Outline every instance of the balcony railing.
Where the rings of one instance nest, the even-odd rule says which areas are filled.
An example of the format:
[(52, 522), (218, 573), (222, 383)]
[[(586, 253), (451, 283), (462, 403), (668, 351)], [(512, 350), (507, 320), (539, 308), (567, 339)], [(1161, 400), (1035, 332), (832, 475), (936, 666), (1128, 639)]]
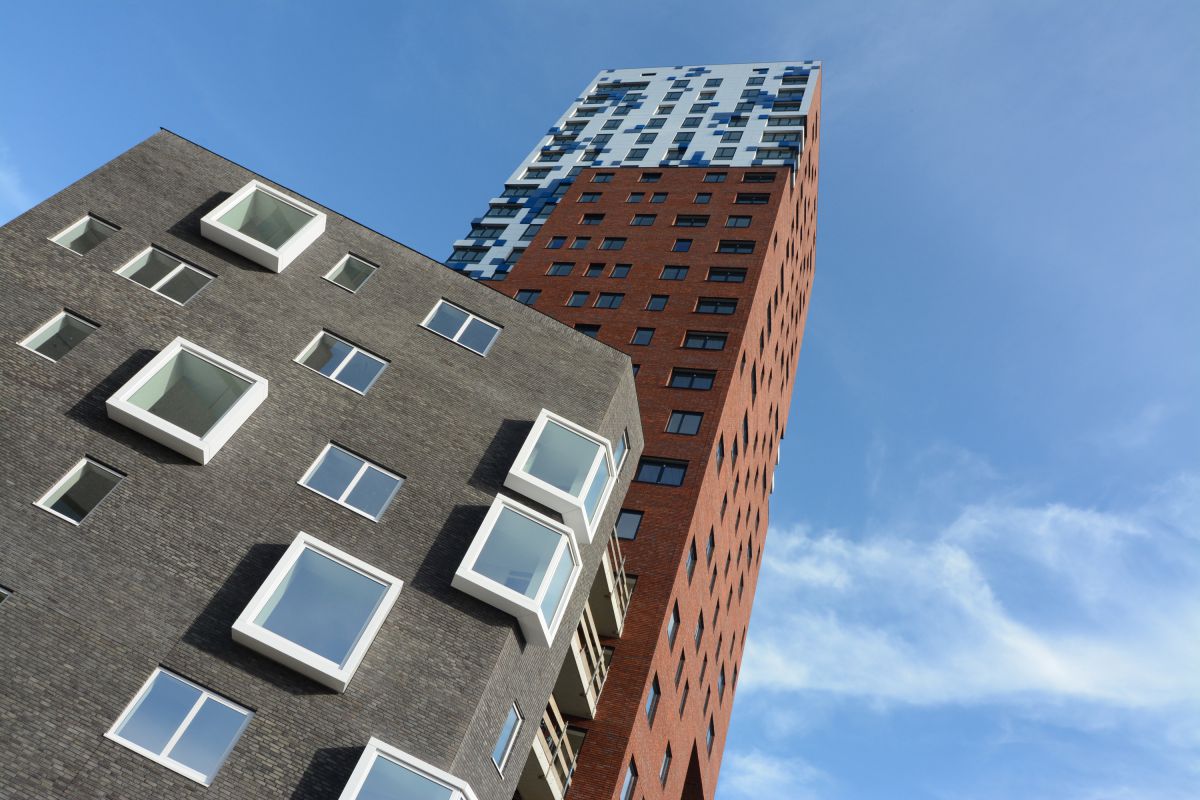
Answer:
[(519, 794), (526, 800), (562, 800), (566, 794), (575, 770), (577, 750), (570, 731), (552, 694), (541, 719), (538, 733), (533, 742), (533, 748), (518, 784)]
[(597, 630), (601, 636), (612, 637), (620, 637), (632, 590), (632, 584), (625, 572), (625, 561), (614, 529), (608, 540), (602, 561), (602, 566), (598, 573), (590, 595), (590, 602), (594, 615)]

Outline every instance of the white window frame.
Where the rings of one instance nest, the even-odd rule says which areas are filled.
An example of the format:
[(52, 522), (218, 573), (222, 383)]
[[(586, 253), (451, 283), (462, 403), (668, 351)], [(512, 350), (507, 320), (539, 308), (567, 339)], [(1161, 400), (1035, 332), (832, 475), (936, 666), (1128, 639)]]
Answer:
[[(108, 417), (201, 464), (207, 464), (268, 396), (268, 380), (181, 337), (177, 337), (108, 399), (106, 405)], [(172, 359), (182, 352), (186, 352), (211, 363), (250, 383), (246, 391), (206, 435), (198, 436), (133, 404), (129, 398)]]
[[(128, 476), (89, 457), (85, 456), (76, 462), (44, 493), (32, 504), (37, 507), (73, 525), (79, 526), (89, 517), (120, 484)], [(83, 518), (77, 521), (53, 509), (46, 501), (53, 495), (73, 476), (84, 468), (89, 463), (117, 477), (118, 481)]]
[[(330, 442), (324, 448), (297, 482), (302, 487), (320, 496), (330, 500), (357, 514), (377, 522), (383, 515), (405, 481), (405, 478), (354, 452)], [(337, 449), (363, 462), (363, 464), (339, 497), (334, 497), (306, 483), (322, 462), (330, 449)], [(373, 468), (397, 480), (397, 485), (381, 510), (379, 516), (374, 516), (345, 502), (345, 500), (357, 485), (368, 468)]]
[(46, 239), (60, 247), (69, 251), (80, 257), (84, 255), (61, 243), (57, 239), (89, 219), (111, 230), (110, 236), (114, 233), (120, 232), (121, 228), (113, 224), (101, 219), (90, 213), (87, 213), (59, 231)]
[[(218, 276), (183, 260), (173, 254), (158, 247), (150, 246), (140, 252), (120, 267), (114, 270), (115, 274), (142, 288), (150, 291), (179, 306), (185, 306), (187, 301), (181, 302), (160, 292), (159, 289), (183, 271), (188, 270), (198, 273), (209, 278), (208, 282), (193, 294), (188, 301), (199, 295)], [(132, 277), (123, 273), (137, 261), (152, 251), (155, 251), (177, 262), (177, 266), (152, 286), (147, 286), (134, 281)]]
[[(68, 316), (91, 327), (93, 333), (99, 329), (99, 325), (77, 314), (66, 309), (62, 309), (20, 341), (19, 345), (32, 353), (53, 363), (58, 363), (58, 361), (40, 352), (29, 344), (38, 337), (56, 322), (62, 318)], [(69, 355), (70, 350), (64, 356)]]
[[(308, 342), (294, 360), (299, 365), (360, 395), (364, 395), (370, 390), (390, 364), (387, 360), (327, 330), (323, 329)], [(328, 336), (350, 347), (350, 351), (332, 374), (327, 376), (314, 368), (304, 363), (305, 357), (310, 354), (320, 341), (323, 336)], [(364, 390), (360, 390), (337, 379), (340, 374), (359, 352), (383, 365)]]
[[(503, 327), (475, 314), (460, 306), (441, 297), (422, 322), (421, 326), (435, 334), (456, 344), (482, 357), (488, 354), (498, 339)], [(468, 315), (453, 337), (449, 337), (429, 327), (429, 323), (443, 303), (459, 310)], [(477, 320), (495, 329), (495, 333), (485, 350), (481, 352), (458, 341), (458, 337), (463, 333), (472, 320)]]
[[(378, 632), (395, 603), (403, 585), (401, 580), (304, 532), (299, 532), (232, 626), (232, 636), (235, 641), (312, 679), (340, 693), (345, 691)], [(286, 578), (305, 550), (311, 550), (363, 575), (386, 585), (385, 593), (343, 666), (319, 655), (259, 625), (255, 620)]]
[[(493, 754), (491, 760), (500, 775), (504, 776), (504, 770), (507, 765), (513, 751), (519, 734), (523, 727), (525, 720), (516, 702), (513, 702), (509, 708), (509, 712), (515, 712), (517, 720), (516, 724), (509, 737), (500, 760), (497, 762)], [(507, 722), (509, 715), (510, 714), (506, 713), (502, 725)]]
[[(325, 230), (327, 218), (326, 214), (283, 193), (257, 180), (252, 180), (235, 192), (227, 199), (201, 218), (201, 236), (215, 242), (276, 273), (281, 272), (317, 239)], [(287, 241), (278, 248), (273, 248), (220, 222), (220, 218), (255, 191), (260, 191), (309, 215), (310, 219)]]
[[(503, 495), (497, 495), (466, 552), (451, 582), (455, 588), (511, 615), (517, 619), (524, 635), (532, 643), (547, 647), (551, 645), (558, 630), (581, 572), (581, 559), (571, 529), (540, 513)], [(546, 569), (542, 584), (533, 599), (476, 571), (474, 567), (501, 514), (506, 509), (518, 513), (560, 534), (562, 539)], [(542, 620), (540, 605), (562, 558), (572, 558), (574, 566), (552, 620)]]
[[(580, 545), (590, 543), (609, 502), (619, 469), (613, 461), (611, 444), (607, 439), (543, 407), (504, 481), (504, 486), (562, 514), (564, 521), (576, 534)], [(525, 471), (521, 466), (527, 463), (547, 425), (552, 422), (598, 445), (599, 450), (590, 467), (578, 498)], [(602, 458), (606, 459), (609, 472), (609, 480), (600, 497), (594, 518), (588, 520), (584, 502), (599, 471)]]
[[(361, 290), (380, 268), (378, 265), (352, 253), (346, 253), (323, 277), (323, 278), (341, 289), (350, 293), (356, 293)], [(340, 269), (352, 258), (357, 261), (373, 268), (372, 270), (357, 289), (349, 289), (333, 280), (332, 276)]]
[(467, 782), (373, 736), (367, 744), (338, 800), (356, 800), (377, 759), (381, 758), (395, 762), (434, 782), (444, 786), (452, 791), (451, 800), (479, 800)]
[[(158, 665), (144, 682), (104, 735), (108, 739), (206, 787), (210, 786), (256, 713), (169, 670)], [(168, 753), (186, 731), (203, 704), (210, 698), (244, 714), (244, 722), (216, 766), (212, 778), (206, 778), (200, 773), (162, 754), (157, 754), (117, 734), (118, 730), (136, 708), (157, 677), (162, 672), (197, 689), (201, 694), (188, 714), (163, 749), (162, 753)]]

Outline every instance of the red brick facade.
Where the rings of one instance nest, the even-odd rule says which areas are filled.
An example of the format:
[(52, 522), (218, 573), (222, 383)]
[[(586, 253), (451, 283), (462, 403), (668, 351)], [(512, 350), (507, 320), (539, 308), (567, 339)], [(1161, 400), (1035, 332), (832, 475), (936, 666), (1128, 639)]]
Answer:
[[(540, 290), (533, 306), (567, 324), (599, 325), (598, 339), (630, 354), (635, 366), (645, 440), (644, 457), (687, 462), (686, 475), (680, 487), (634, 482), (624, 506), (645, 513), (636, 538), (622, 543), (628, 574), (638, 576), (622, 638), (609, 642), (615, 652), (595, 720), (570, 720), (588, 731), (569, 793), (570, 800), (615, 800), (632, 757), (640, 774), (635, 799), (713, 798), (768, 524), (768, 504), (780, 440), (784, 432), (812, 284), (821, 88), (814, 84), (805, 149), (793, 175), (791, 168), (633, 167), (584, 169), (504, 283), (491, 284), (506, 294)], [(711, 391), (670, 387), (672, 371), (680, 367), (716, 373)], [(667, 432), (672, 410), (703, 414), (695, 436)], [(722, 350), (684, 348), (688, 332), (720, 332), (728, 337)], [(732, 314), (700, 313), (702, 300), (736, 300)], [(712, 269), (745, 269), (744, 283), (709, 280)], [(652, 724), (645, 705), (655, 677), (662, 692)], [(601, 293), (622, 293), (620, 308), (595, 307)], [(731, 241), (753, 242), (753, 253), (719, 252)], [(708, 216), (705, 227), (679, 227), (679, 216)], [(631, 344), (638, 327), (655, 329), (648, 345)], [(664, 280), (663, 269), (672, 266), (687, 266), (683, 280)], [(668, 626), (677, 603), (680, 621), (673, 644), (668, 641)], [(673, 757), (664, 785), (658, 778), (668, 743)], [(652, 295), (669, 296), (663, 311), (646, 310)], [(569, 276), (548, 275), (554, 263), (574, 263)], [(738, 195), (767, 195), (765, 203), (738, 203)], [(625, 239), (622, 249), (599, 249), (604, 239)], [(656, 215), (649, 226), (630, 225), (634, 215)], [(730, 217), (752, 217), (748, 227), (727, 227)], [(582, 307), (567, 305), (573, 293), (588, 292)], [(631, 265), (627, 277), (611, 277), (614, 265)], [(586, 249), (569, 249), (576, 237), (591, 237)], [(691, 239), (687, 252), (672, 251), (677, 239)], [(697, 647), (694, 637), (701, 613), (705, 627)], [(697, 552), (693, 574), (688, 574), (689, 549)], [(710, 754), (706, 742), (710, 720), (715, 734)], [(592, 264), (603, 264), (599, 277), (585, 274)], [(604, 215), (594, 224), (584, 224), (584, 215)], [(555, 237), (566, 237), (560, 249), (549, 248)], [(662, 202), (651, 203), (653, 193), (667, 193)], [(699, 193), (710, 193), (708, 203), (695, 202)], [(660, 173), (657, 182), (646, 182), (646, 173)], [(588, 193), (600, 195), (591, 202), (579, 202)]]

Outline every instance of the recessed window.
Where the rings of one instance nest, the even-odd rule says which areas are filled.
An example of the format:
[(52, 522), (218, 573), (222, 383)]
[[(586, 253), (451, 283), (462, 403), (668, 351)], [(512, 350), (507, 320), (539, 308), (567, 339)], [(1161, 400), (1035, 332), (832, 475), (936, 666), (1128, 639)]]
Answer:
[(21, 342), (22, 346), (52, 361), (58, 361), (99, 327), (68, 311), (64, 310), (38, 328)]
[(124, 478), (122, 474), (85, 457), (75, 464), (70, 471), (52, 486), (50, 490), (37, 501), (36, 505), (74, 524), (80, 524), (119, 483)]
[(475, 795), (466, 782), (378, 739), (372, 737), (364, 749), (338, 800), (474, 800)]
[(661, 117), (655, 117), (647, 121), (646, 128), (649, 129), (659, 129), (663, 128), (666, 122), (666, 119)]
[(623, 302), (624, 294), (618, 293), (600, 293), (597, 298), (594, 307), (598, 308), (613, 309), (619, 308)]
[(646, 346), (650, 344), (654, 336), (655, 328), (639, 327), (635, 331), (630, 343), (634, 345)]
[(253, 712), (159, 667), (155, 670), (105, 736), (205, 786), (210, 785), (251, 719)]
[[(705, 626), (703, 613), (702, 611), (698, 613), (696, 626), (694, 632), (694, 645), (698, 651), (704, 634)], [(703, 681), (703, 670), (702, 668), (701, 679)], [(707, 664), (707, 656), (705, 659), (705, 667)]]
[(297, 358), (297, 362), (358, 393), (365, 394), (389, 363), (323, 330), (310, 343)]
[(694, 203), (697, 204), (709, 204), (711, 200), (711, 193), (705, 192), (695, 194)]
[(590, 245), (591, 239), (590, 237), (575, 237), (569, 248), (570, 249), (580, 250), (585, 249)]
[(233, 639), (337, 691), (344, 691), (400, 592), (402, 581), (305, 533), (299, 533), (233, 625)]
[(686, 252), (690, 251), (692, 243), (692, 239), (676, 239), (671, 248), (671, 252)]
[(639, 203), (643, 201), (645, 194), (641, 192), (635, 192), (629, 194), (626, 201), (628, 203)]
[(639, 182), (644, 182), (651, 183), (660, 181), (662, 176), (662, 172), (644, 172), (639, 177)]
[(681, 126), (683, 128), (699, 128), (704, 118), (700, 116), (690, 116), (685, 118)]
[(755, 244), (753, 241), (741, 240), (720, 240), (717, 250), (717, 252), (735, 254), (749, 254), (753, 253)]
[(730, 228), (748, 228), (752, 221), (752, 217), (748, 216), (729, 216), (725, 227)]
[[(325, 279), (353, 293), (358, 291), (374, 273), (377, 266), (351, 254), (346, 254), (330, 272), (325, 275)], [(493, 233), (490, 238), (494, 238), (500, 233)]]
[(617, 521), (615, 528), (618, 538), (629, 540), (635, 539), (639, 530), (644, 516), (644, 512), (628, 509), (621, 509)]
[(582, 193), (579, 199), (578, 203), (598, 203), (601, 197), (601, 193), (592, 193)]
[(616, 279), (622, 279), (628, 276), (632, 266), (631, 264), (615, 264), (610, 274), (610, 277)]
[(423, 323), (422, 326), (480, 355), (486, 355), (497, 338), (501, 328), (444, 300), (440, 300)]
[[(688, 553), (685, 566), (688, 581), (690, 582), (693, 576), (697, 560), (697, 551), (694, 538), (689, 545)], [(678, 684), (679, 673), (677, 673), (676, 680), (676, 684)], [(681, 655), (681, 667), (683, 659)]]
[(702, 228), (707, 226), (709, 219), (708, 215), (677, 215), (674, 224), (675, 227), (683, 227)]
[(97, 246), (120, 229), (93, 216), (88, 215), (52, 237), (51, 241), (82, 256)]
[(591, 182), (598, 183), (606, 183), (611, 182), (615, 174), (611, 172), (597, 172), (591, 176)]
[(638, 778), (638, 772), (635, 763), (631, 760), (626, 772), (623, 782), (620, 796), (620, 800), (634, 800), (634, 796), (637, 788)]
[(627, 430), (623, 430), (620, 436), (613, 447), (613, 458), (617, 471), (620, 470), (628, 453), (629, 445)]
[(665, 280), (683, 280), (687, 277), (688, 271), (688, 266), (666, 265), (663, 269), (660, 275), (660, 279)]
[(719, 160), (726, 160), (734, 158), (736, 154), (736, 147), (717, 147), (714, 154), (714, 159)]
[(567, 236), (552, 236), (547, 240), (546, 247), (548, 249), (560, 249), (565, 245)]
[(738, 268), (722, 268), (714, 267), (709, 270), (707, 281), (714, 282), (743, 283), (746, 277), (746, 270)]
[(602, 275), (605, 265), (602, 263), (592, 263), (587, 266), (582, 277), (589, 278), (599, 277)]
[(624, 248), (626, 242), (626, 238), (614, 237), (605, 237), (602, 241), (599, 249), (604, 250), (620, 250)]
[(653, 725), (661, 695), (660, 685), (656, 674), (649, 688), (644, 708), (648, 724)]
[(702, 390), (711, 390), (715, 379), (715, 372), (710, 371), (675, 368), (672, 373), (669, 384), (671, 388)]
[(275, 272), (281, 272), (325, 231), (326, 214), (258, 181), (251, 181), (201, 219), (201, 235)]
[(665, 203), (668, 196), (668, 192), (656, 192), (652, 194), (649, 202), (653, 204), (658, 204)]
[(378, 520), (403, 482), (403, 478), (357, 456), (333, 444), (329, 443), (299, 481), (301, 485), (373, 520)]
[(716, 350), (723, 350), (725, 346), (727, 338), (727, 334), (723, 333), (717, 333), (688, 331), (683, 342), (683, 347), (687, 349)]
[(715, 725), (713, 719), (710, 718), (706, 735), (706, 744), (707, 752), (711, 754), (713, 745), (715, 740)]
[(452, 586), (516, 617), (526, 638), (533, 643), (549, 647), (558, 628), (565, 605), (579, 573), (579, 560), (570, 529), (504, 496), (497, 496), (452, 580)]
[(158, 248), (150, 247), (133, 260), (116, 271), (116, 273), (181, 305), (185, 304), (211, 281), (215, 276), (188, 264)]
[(652, 132), (647, 132), (639, 135), (636, 141), (637, 144), (649, 144), (655, 141), (657, 134)]
[(680, 486), (686, 474), (687, 462), (650, 458), (643, 458), (639, 464), (634, 479), (639, 482), (671, 486)]
[(727, 177), (726, 173), (720, 172), (709, 172), (704, 175), (703, 182), (712, 183), (718, 183), (725, 182)]
[(571, 294), (566, 303), (567, 307), (583, 307), (586, 303), (589, 293), (581, 291), (576, 291)]
[(210, 460), (268, 396), (268, 380), (184, 339), (176, 338), (107, 400), (106, 407), (110, 418), (202, 464)]
[(698, 433), (703, 416), (700, 412), (672, 411), (667, 426), (667, 432), (670, 433), (684, 435), (694, 435)]
[(585, 225), (598, 225), (603, 222), (605, 215), (603, 214), (584, 214), (580, 224)]
[(558, 277), (570, 276), (574, 266), (574, 262), (554, 262), (547, 271), (547, 276)]
[(574, 326), (575, 330), (593, 339), (598, 338), (601, 325), (591, 324), (579, 323)]
[(491, 756), (492, 760), (498, 771), (502, 774), (512, 750), (518, 733), (524, 720), (515, 702), (510, 708), (501, 727), (499, 735)]
[(651, 295), (646, 306), (646, 310), (651, 311), (663, 311), (667, 306), (669, 296), (665, 295)]
[(731, 315), (736, 312), (737, 304), (737, 300), (730, 298), (698, 298), (695, 310), (698, 314)]
[(517, 291), (514, 297), (517, 301), (525, 305), (533, 306), (540, 296), (541, 290), (526, 289), (522, 289)]
[(681, 619), (677, 601), (674, 605), (671, 616), (669, 619), (666, 633), (669, 645), (673, 647), (678, 631)]
[[(743, 175), (742, 183), (770, 183), (775, 181), (775, 173), (771, 172), (748, 172)], [(769, 118), (767, 125), (776, 125), (801, 124), (801, 118), (794, 118), (795, 122), (788, 122), (778, 118)]]
[(632, 217), (630, 224), (632, 226), (651, 226), (655, 223), (656, 215), (654, 214), (637, 214)]
[(660, 781), (660, 785), (665, 786), (669, 776), (672, 759), (672, 752), (669, 743), (666, 748), (660, 768), (660, 772), (659, 777)]

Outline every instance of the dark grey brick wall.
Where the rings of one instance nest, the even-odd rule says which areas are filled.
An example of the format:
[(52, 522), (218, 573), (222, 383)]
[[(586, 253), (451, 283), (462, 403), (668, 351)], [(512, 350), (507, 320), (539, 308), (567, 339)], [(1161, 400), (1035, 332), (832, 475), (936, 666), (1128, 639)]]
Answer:
[[(526, 645), (510, 617), (451, 588), (450, 579), (533, 419), (544, 406), (611, 438), (629, 428), (632, 449), (600, 530), (611, 528), (642, 444), (629, 358), (331, 211), (326, 233), (281, 274), (269, 273), (199, 236), (199, 217), (256, 175), (170, 133), (161, 132), (0, 229), (0, 583), (15, 593), (0, 605), (0, 798), (334, 798), (368, 738), (374, 735), (468, 780), (482, 798), (509, 799), (605, 546), (602, 534), (584, 552), (584, 571), (553, 649)], [(405, 580), (405, 587), (345, 695), (336, 694), (231, 642), (229, 627), (292, 538), (302, 529)], [(201, 467), (106, 418), (104, 400), (175, 336), (182, 336), (270, 379), (270, 396), (211, 463)], [(211, 788), (206, 789), (102, 737), (153, 668), (161, 664), (256, 711), (256, 716)], [(297, 485), (297, 481), (328, 441), (338, 442), (408, 479), (379, 523), (369, 521)], [(358, 395), (292, 362), (304, 345), (324, 327), (391, 361), (367, 396)], [(86, 453), (130, 476), (77, 528), (33, 506), (33, 502)], [(159, 244), (218, 277), (182, 308), (112, 273), (149, 244)], [(442, 296), (505, 327), (487, 358), (481, 358), (417, 325)], [(102, 326), (60, 362), (52, 364), (15, 344), (65, 306)], [(121, 225), (121, 231), (82, 257), (46, 239), (88, 211)], [(501, 721), (514, 698), (528, 719), (504, 780), (488, 760)], [(321, 278), (348, 251), (382, 265), (361, 292), (350, 294)]]

